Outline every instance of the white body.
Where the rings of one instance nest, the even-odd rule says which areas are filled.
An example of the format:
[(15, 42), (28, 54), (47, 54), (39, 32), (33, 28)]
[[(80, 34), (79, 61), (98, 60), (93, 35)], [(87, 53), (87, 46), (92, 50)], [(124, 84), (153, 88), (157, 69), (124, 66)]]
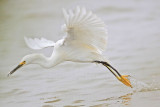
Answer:
[(117, 79), (127, 86), (132, 87), (130, 80), (127, 79), (128, 75), (123, 76), (114, 68), (108, 63), (104, 60), (102, 56), (102, 52), (105, 50), (107, 42), (107, 32), (105, 27), (106, 27), (103, 21), (91, 12), (86, 10), (85, 8), (81, 8), (77, 7), (74, 11), (70, 10), (69, 11), (63, 10), (64, 15), (65, 19), (65, 23), (62, 27), (62, 30), (67, 34), (64, 38), (60, 40), (55, 43), (52, 41), (48, 40), (44, 38), (38, 39), (37, 38), (33, 39), (29, 38), (29, 39), (25, 37), (25, 41), (28, 46), (33, 49), (41, 49), (52, 46), (54, 49), (52, 54), (50, 57), (46, 57), (42, 54), (34, 54), (26, 55), (22, 60), (19, 65), (8, 74), (8, 76), (12, 74), (18, 69), (23, 66), (27, 64), (38, 64), (46, 68), (48, 68), (56, 66), (56, 65), (65, 61), (81, 62), (86, 63), (90, 62), (100, 63), (107, 67), (113, 74)]
[(54, 48), (52, 55), (48, 58), (41, 54), (33, 54), (25, 56), (22, 60), (22, 61), (26, 61), (26, 64), (34, 63), (39, 64), (44, 67), (52, 67), (64, 61), (83, 62), (92, 62), (97, 60), (100, 61), (104, 60), (102, 56), (102, 52), (105, 50), (107, 42), (107, 35), (106, 26), (103, 21), (94, 14), (92, 12), (88, 11), (84, 8), (77, 7), (74, 11), (70, 10), (69, 11), (63, 10), (63, 12), (65, 19), (65, 23), (66, 24), (62, 25), (62, 29), (65, 33), (66, 34), (64, 38), (60, 40), (55, 43), (52, 41), (48, 40), (44, 38), (38, 39), (37, 38), (33, 39), (29, 38), (29, 39), (25, 37), (25, 40), (28, 46), (33, 49), (42, 49), (48, 47), (53, 46)]

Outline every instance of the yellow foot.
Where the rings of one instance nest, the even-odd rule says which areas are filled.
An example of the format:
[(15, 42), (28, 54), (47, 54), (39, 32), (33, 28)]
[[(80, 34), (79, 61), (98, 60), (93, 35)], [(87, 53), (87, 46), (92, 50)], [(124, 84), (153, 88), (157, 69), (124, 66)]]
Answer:
[(127, 78), (125, 78), (129, 76), (127, 75), (122, 75), (121, 77), (117, 77), (117, 79), (127, 86), (131, 87), (132, 89), (132, 86), (130, 80)]

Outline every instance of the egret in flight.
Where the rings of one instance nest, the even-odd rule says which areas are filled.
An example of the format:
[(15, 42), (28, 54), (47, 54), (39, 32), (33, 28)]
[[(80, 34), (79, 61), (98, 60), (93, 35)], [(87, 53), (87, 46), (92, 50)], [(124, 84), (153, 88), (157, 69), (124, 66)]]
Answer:
[(53, 67), (65, 61), (79, 62), (84, 63), (96, 63), (101, 64), (108, 68), (115, 77), (120, 81), (127, 86), (132, 87), (130, 81), (127, 77), (129, 76), (127, 75), (122, 75), (113, 67), (108, 63), (102, 55), (102, 52), (105, 50), (107, 42), (107, 32), (105, 23), (98, 17), (90, 11), (89, 11), (82, 7), (76, 7), (76, 9), (67, 11), (68, 10), (63, 9), (63, 13), (65, 21), (65, 23), (62, 27), (62, 31), (63, 31), (65, 35), (62, 39), (55, 42), (48, 40), (44, 38), (39, 39), (37, 38), (33, 39), (29, 38), (24, 38), (27, 45), (32, 49), (39, 50), (37, 49), (42, 49), (48, 47), (54, 47), (52, 55), (49, 57), (47, 57), (42, 54), (37, 54), (37, 53), (24, 56), (18, 66), (9, 73), (8, 76), (12, 74), (19, 68), (26, 65), (33, 64), (38, 64), (44, 68), (48, 68)]

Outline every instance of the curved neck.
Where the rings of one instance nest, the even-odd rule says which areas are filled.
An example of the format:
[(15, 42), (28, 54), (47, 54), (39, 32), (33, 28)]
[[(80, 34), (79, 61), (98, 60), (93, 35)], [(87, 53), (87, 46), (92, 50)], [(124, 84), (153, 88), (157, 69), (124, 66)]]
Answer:
[(32, 63), (33, 64), (38, 64), (43, 67), (48, 68), (55, 66), (61, 62), (62, 61), (58, 60), (59, 58), (54, 54), (53, 53), (51, 57), (47, 57), (42, 54), (33, 54), (31, 55), (33, 60)]
[(39, 64), (41, 66), (46, 68), (49, 67), (49, 63), (52, 63), (48, 60), (50, 59), (42, 54), (34, 54), (35, 55), (33, 56), (37, 58), (31, 63), (35, 64)]

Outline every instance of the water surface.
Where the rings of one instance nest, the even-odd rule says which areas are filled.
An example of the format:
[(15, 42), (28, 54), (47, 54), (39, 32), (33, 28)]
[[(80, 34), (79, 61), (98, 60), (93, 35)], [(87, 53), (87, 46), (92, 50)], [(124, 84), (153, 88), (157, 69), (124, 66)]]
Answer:
[[(64, 0), (63, 2), (59, 0), (1, 0), (0, 3), (0, 75), (0, 103), (1, 107), (63, 107), (107, 107), (122, 107), (120, 106), (137, 107), (158, 107), (160, 99), (160, 41), (160, 22), (159, 15), (160, 4), (159, 0), (102, 0), (84, 0), (80, 1), (74, 0)], [(67, 62), (50, 69), (44, 69), (37, 65), (33, 65), (27, 66), (19, 70), (11, 77), (7, 77), (7, 75), (19, 62), (24, 55), (34, 53), (41, 52), (43, 51), (34, 51), (29, 49), (25, 44), (23, 38), (24, 36), (31, 37), (44, 37), (56, 41), (61, 38), (62, 38), (63, 34), (60, 29), (60, 27), (64, 22), (61, 8), (75, 8), (77, 5), (84, 6), (88, 9), (90, 9), (105, 21), (108, 27), (109, 35), (108, 48), (103, 54), (111, 63), (115, 67), (123, 74), (128, 74), (132, 76), (131, 80), (134, 86), (133, 89), (127, 87), (122, 84), (105, 68), (100, 65), (90, 64), (84, 64)], [(45, 55), (49, 56), (51, 52), (50, 48), (44, 50)]]

